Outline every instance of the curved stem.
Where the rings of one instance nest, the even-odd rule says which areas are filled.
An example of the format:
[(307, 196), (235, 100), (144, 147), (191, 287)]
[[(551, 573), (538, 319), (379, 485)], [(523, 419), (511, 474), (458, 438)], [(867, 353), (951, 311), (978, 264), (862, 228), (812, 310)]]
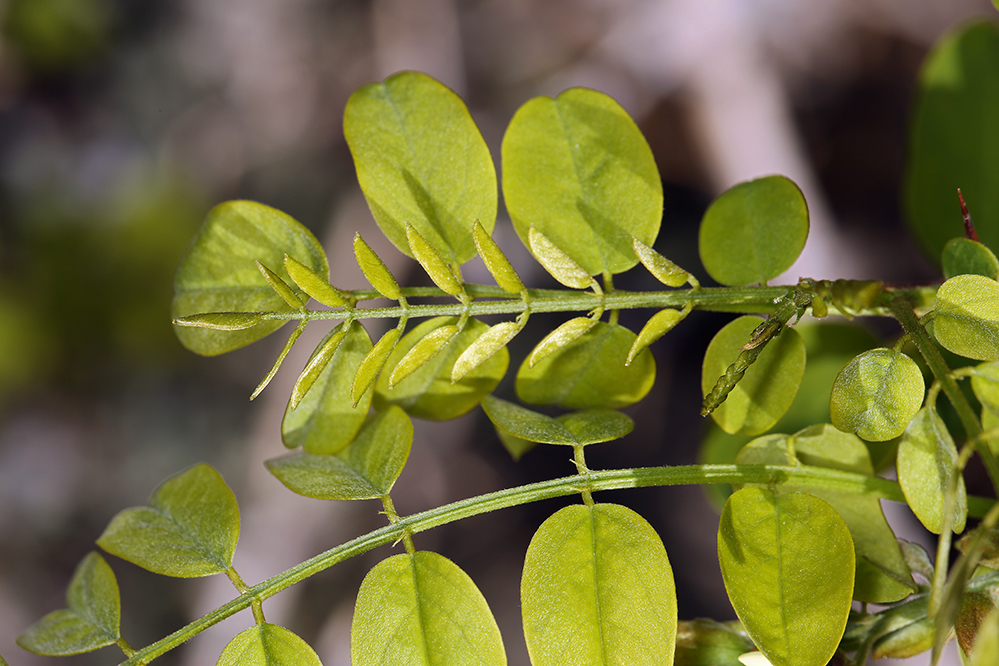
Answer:
[[(467, 499), (401, 518), (396, 522), (337, 546), (248, 589), (238, 597), (155, 643), (141, 650), (122, 664), (130, 666), (144, 664), (178, 646), (199, 633), (251, 605), (254, 599), (263, 600), (338, 563), (383, 545), (396, 541), (407, 532), (414, 533), (499, 509), (577, 493), (585, 489), (597, 491), (644, 487), (720, 483), (793, 483), (796, 487), (833, 490), (901, 502), (906, 501), (897, 482), (876, 477), (830, 469), (807, 466), (745, 465), (692, 465), (688, 466), (642, 468), (594, 471), (503, 490)], [(969, 515), (983, 516), (992, 505), (992, 500), (968, 497)]]

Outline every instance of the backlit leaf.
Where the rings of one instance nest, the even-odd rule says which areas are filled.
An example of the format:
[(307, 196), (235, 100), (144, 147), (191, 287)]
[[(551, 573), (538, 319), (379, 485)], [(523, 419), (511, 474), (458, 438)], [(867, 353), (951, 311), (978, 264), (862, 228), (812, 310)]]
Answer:
[(680, 287), (687, 283), (690, 277), (689, 273), (672, 262), (638, 239), (633, 236), (632, 241), (634, 251), (642, 264), (655, 278), (667, 286), (674, 287)]
[(435, 420), (446, 420), (465, 414), (479, 404), (482, 398), (493, 391), (505, 373), (509, 362), (509, 353), (504, 347), (469, 372), (459, 381), (452, 385), (451, 376), (455, 360), (489, 327), (481, 321), (470, 319), (459, 333), (451, 339), (446, 348), (437, 353), (412, 374), (389, 388), (389, 377), (400, 360), (421, 340), (436, 329), (455, 325), (459, 319), (452, 317), (440, 317), (423, 322), (404, 336), (389, 357), (377, 382), (374, 400), (376, 408), (381, 409), (390, 404), (397, 404), (412, 416)]
[(103, 558), (96, 552), (91, 552), (78, 565), (67, 591), (67, 608), (49, 613), (17, 638), (17, 644), (24, 649), (39, 655), (54, 656), (67, 656), (91, 651), (116, 643), (120, 637), (119, 630), (120, 611), (119, 590), (113, 571)]
[(992, 131), (999, 123), (999, 29), (994, 20), (987, 19), (966, 24), (945, 35), (926, 58), (919, 76), (918, 92), (911, 114), (908, 158), (904, 186), (904, 204), (910, 226), (930, 257), (938, 257), (947, 242), (962, 232), (962, 219), (956, 194), (959, 187), (974, 219), (981, 242), (990, 247), (999, 247), (999, 190), (996, 186), (996, 170), (990, 166), (999, 163), (999, 136)]
[(991, 666), (999, 662), (999, 608), (990, 612), (981, 623), (970, 655), (969, 666)]
[(999, 278), (999, 261), (988, 247), (980, 243), (967, 238), (954, 238), (945, 245), (942, 256), (942, 265), (945, 278), (949, 278), (963, 274), (975, 274), (984, 276), (994, 280)]
[(179, 577), (198, 577), (222, 572), (230, 567), (239, 534), (239, 512), (235, 497), (218, 472), (206, 464), (200, 464), (162, 483), (152, 495), (148, 506), (125, 509), (115, 516), (96, 543), (106, 551), (155, 573)]
[(413, 438), (413, 426), (408, 416), (399, 407), (391, 406), (386, 410), (372, 414), (353, 440), (337, 454), (313, 454), (306, 451), (295, 452), (266, 462), (268, 469), (287, 487), (298, 494), (318, 499), (333, 500), (355, 500), (382, 497), (389, 492), (404, 467), (409, 455)]
[(359, 366), (352, 385), (351, 398), (353, 404), (357, 404), (366, 391), (374, 382), (402, 334), (402, 329), (394, 328), (385, 333), (363, 360)]
[(561, 415), (557, 419), (573, 436), (579, 443), (585, 445), (610, 441), (622, 438), (631, 432), (634, 427), (634, 421), (626, 415), (618, 411), (607, 409), (590, 409)]
[(451, 341), (460, 331), (458, 325), (445, 325), (431, 331), (414, 345), (409, 350), (395, 365), (389, 377), (389, 385), (390, 389), (424, 365), (448, 345)]
[(289, 285), (269, 268), (258, 260), (256, 263), (258, 269), (275, 292), (291, 307), (299, 310), (303, 308), (304, 304), (302, 300)]
[(724, 285), (739, 286), (768, 281), (789, 269), (803, 249), (809, 230), (808, 209), (801, 191), (793, 182), (782, 176), (768, 176), (734, 186), (720, 195), (706, 211), (700, 227), (699, 246), (702, 263), (712, 278)]
[[(212, 209), (180, 263), (174, 282), (174, 295), (171, 318), (178, 319), (201, 313), (236, 312), (291, 312), (295, 311), (269, 285), (256, 266), (257, 260), (271, 267), (283, 267), (284, 255), (291, 256), (317, 273), (329, 273), (325, 252), (310, 231), (289, 216), (275, 209), (251, 201), (229, 201)], [(247, 345), (269, 334), (286, 322), (279, 320), (266, 320), (246, 329), (218, 329), (179, 327), (174, 329), (183, 345), (196, 353), (209, 356), (225, 353)]]
[(242, 631), (228, 643), (217, 661), (217, 666), (322, 666), (321, 662), (313, 649), (302, 639), (288, 629), (274, 624), (264, 623)]
[(496, 172), (487, 146), (463, 102), (455, 93), (427, 75), (414, 72), (402, 72), (389, 77), (382, 83), (372, 83), (357, 89), (349, 99), (344, 114), (344, 133), (355, 163), (358, 180), (373, 214), (381, 229), (400, 251), (412, 257), (403, 224), (410, 223), (449, 264), (458, 265), (472, 258), (476, 251), (472, 236), (472, 225), (477, 219), (489, 233), (494, 227), (498, 205)]
[[(925, 407), (912, 419), (905, 431), (899, 444), (896, 464), (899, 483), (910, 507), (926, 528), (939, 535), (943, 528), (944, 497), (950, 482), (951, 473), (957, 462), (957, 449), (944, 423), (932, 407)], [(964, 529), (967, 513), (967, 502), (963, 478), (958, 476), (957, 493), (954, 509), (952, 528), (955, 533), (961, 533)]]
[(470, 371), (489, 358), (499, 350), (507, 345), (522, 328), (521, 324), (517, 322), (502, 322), (491, 327), (481, 335), (470, 345), (462, 353), (455, 362), (451, 376), (452, 382), (457, 382)]
[(366, 576), (359, 591), (351, 628), (351, 662), (353, 666), (462, 666), (468, 664), (487, 666), (505, 666), (506, 657), (498, 627), (481, 593), (470, 578), (451, 561), (436, 553), (424, 551), (393, 556), (379, 563)]
[(461, 283), (452, 270), (441, 256), (427, 240), (410, 224), (406, 222), (405, 230), (411, 252), (437, 286), (446, 293), (456, 297), (464, 291)]
[(578, 264), (575, 260), (538, 230), (532, 226), (528, 232), (529, 244), (532, 253), (550, 275), (562, 284), (570, 288), (583, 289), (590, 287), (594, 282), (589, 273)]
[(849, 362), (835, 379), (830, 399), (831, 422), (842, 431), (855, 433), (867, 441), (886, 441), (901, 435), (922, 404), (925, 385), (919, 368), (912, 359), (901, 352), (885, 348), (880, 348), (861, 353)]
[(499, 430), (523, 440), (539, 443), (573, 445), (578, 443), (573, 434), (556, 419), (490, 395), (483, 399), (482, 406), (487, 416)]
[(634, 357), (642, 351), (650, 346), (674, 327), (685, 318), (686, 313), (672, 309), (664, 309), (652, 316), (639, 333), (632, 347), (629, 351), (627, 361), (630, 364)]
[(190, 315), (173, 321), (175, 325), (183, 327), (198, 327), (224, 331), (230, 331), (243, 330), (254, 326), (263, 321), (262, 313), (248, 312), (211, 312)]
[(652, 245), (659, 231), (663, 201), (661, 179), (650, 148), (635, 123), (613, 99), (599, 92), (575, 87), (561, 93), (557, 98), (537, 97), (524, 104), (512, 119), (502, 142), (503, 195), (515, 229), (526, 246), (530, 247), (529, 230), (534, 227), (569, 255), (588, 275), (623, 272), (638, 263), (630, 243), (633, 235), (647, 245)]
[(576, 317), (565, 322), (545, 336), (535, 347), (526, 360), (528, 366), (532, 367), (544, 358), (568, 345), (593, 328), (599, 320), (591, 317)]
[[(804, 344), (795, 329), (786, 327), (780, 335), (769, 343), (722, 404), (711, 413), (712, 418), (725, 432), (752, 435), (760, 434), (771, 428), (792, 404), (803, 376), (806, 356)], [(754, 316), (743, 316), (729, 323), (716, 334), (705, 353), (702, 370), (702, 392), (707, 396), (717, 381), (737, 358), (761, 319)]]
[(518, 294), (524, 290), (525, 286), (505, 255), (496, 243), (477, 221), (473, 230), (473, 238), (479, 253), (485, 265), (499, 286), (509, 293)]
[(713, 620), (701, 618), (689, 621), (680, 621), (678, 625), (677, 638), (674, 666), (746, 666), (738, 659), (741, 655), (754, 650), (755, 646), (745, 633)]
[(655, 380), (655, 362), (649, 350), (642, 351), (629, 366), (624, 364), (637, 336), (629, 330), (616, 324), (598, 322), (593, 328), (569, 344), (546, 356), (531, 368), (527, 359), (518, 371), (515, 387), (518, 397), (528, 404), (555, 404), (570, 409), (608, 408), (617, 409), (636, 403), (647, 394)]
[(373, 348), (365, 328), (357, 322), (350, 327), (308, 392), (294, 409), (289, 401), (281, 425), (282, 440), (288, 448), (304, 447), (305, 451), (315, 454), (329, 454), (338, 452), (349, 443), (365, 421), (372, 398), (373, 391), (366, 391), (355, 406), (351, 394), (354, 377), (361, 362)]
[(367, 280), (379, 293), (387, 298), (397, 300), (402, 296), (402, 292), (397, 282), (382, 260), (363, 239), (360, 235), (356, 234), (353, 242), (355, 257), (359, 267)]
[(309, 296), (319, 302), (332, 308), (342, 307), (347, 302), (345, 296), (328, 282), (328, 277), (320, 275), (307, 266), (286, 254), (284, 261), (285, 268), (292, 280)]
[(935, 303), (933, 329), (935, 337), (944, 348), (958, 355), (978, 360), (999, 360), (999, 281), (979, 275), (959, 275), (948, 280), (938, 288)]
[(338, 325), (329, 332), (322, 342), (315, 349), (308, 363), (298, 378), (293, 388), (289, 402), (289, 409), (294, 409), (299, 405), (326, 370), (350, 329), (354, 327), (352, 323)]
[(518, 461), (526, 453), (536, 447), (537, 443), (513, 436), (506, 432), (497, 428), (496, 431), (501, 443), (515, 461)]
[(612, 504), (597, 504), (593, 506), (575, 505), (563, 508), (545, 521), (534, 535), (527, 552), (521, 586), (521, 596), (524, 631), (531, 662), (534, 666), (588, 666), (618, 664), (659, 666), (673, 663), (677, 629), (676, 593), (670, 564), (659, 536), (644, 518), (627, 508)]
[(774, 666), (825, 666), (836, 650), (844, 631), (851, 604), (855, 570), (854, 551), (849, 531), (835, 510), (821, 499), (804, 493), (777, 494), (760, 488), (748, 487), (735, 492), (727, 502), (721, 516), (718, 538), (718, 551), (722, 574), (730, 600), (743, 625), (756, 644)]

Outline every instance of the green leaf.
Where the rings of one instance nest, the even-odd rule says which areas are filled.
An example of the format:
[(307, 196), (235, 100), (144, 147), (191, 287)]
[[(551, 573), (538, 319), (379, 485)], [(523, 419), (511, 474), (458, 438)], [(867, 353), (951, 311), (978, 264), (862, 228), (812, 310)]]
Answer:
[(431, 331), (414, 345), (409, 350), (403, 358), (398, 361), (389, 376), (389, 389), (416, 371), (428, 362), (450, 343), (460, 331), (458, 325), (445, 325)]
[(426, 551), (393, 556), (379, 563), (366, 576), (359, 591), (351, 628), (351, 662), (353, 666), (456, 666), (470, 664), (505, 666), (506, 657), (498, 627), (481, 593), (467, 574), (449, 560), (436, 553)]
[(676, 592), (671, 567), (661, 540), (650, 524), (627, 507), (611, 504), (576, 505), (563, 508), (547, 519), (534, 535), (527, 552), (521, 586), (522, 617), (529, 655), (533, 666), (591, 666), (608, 664), (651, 665), (673, 664), (677, 630)]
[(531, 368), (544, 358), (568, 345), (586, 333), (596, 325), (599, 320), (591, 317), (576, 317), (565, 322), (545, 336), (534, 348), (525, 361)]
[(633, 236), (632, 241), (634, 251), (642, 264), (655, 278), (667, 286), (674, 287), (680, 287), (687, 283), (691, 277), (689, 273), (672, 262), (638, 239)]
[(336, 455), (310, 453), (306, 451), (295, 452), (266, 462), (267, 467), (284, 485), (297, 494), (318, 499), (333, 500), (356, 500), (377, 498), (388, 494), (405, 465), (412, 445), (413, 427), (409, 418), (400, 407), (390, 406), (384, 411), (371, 415), (354, 439)]
[(916, 236), (931, 257), (939, 257), (947, 242), (962, 231), (962, 221), (956, 192), (960, 188), (974, 218), (981, 242), (990, 247), (999, 247), (999, 192), (995, 178), (999, 161), (999, 136), (993, 130), (999, 123), (999, 28), (993, 19), (964, 24), (942, 38), (924, 62), (920, 75), (909, 134), (909, 153), (904, 184), (904, 201), (907, 218)]
[(217, 662), (217, 666), (322, 666), (321, 662), (313, 649), (302, 639), (288, 629), (274, 624), (264, 623), (245, 630), (232, 639), (223, 651)]
[(958, 355), (978, 360), (999, 360), (999, 282), (980, 275), (959, 275), (948, 280), (938, 288), (935, 303), (933, 326), (934, 336), (943, 347)]
[(485, 361), (510, 342), (523, 327), (519, 322), (502, 322), (491, 327), (481, 335), (465, 349), (455, 362), (451, 376), (452, 383), (459, 381), (469, 372)]
[(376, 380), (388, 357), (391, 353), (402, 334), (400, 327), (388, 331), (374, 346), (361, 362), (354, 378), (351, 391), (352, 404), (356, 405), (367, 390)]
[(308, 363), (298, 378), (292, 391), (288, 405), (290, 409), (295, 409), (299, 405), (326, 370), (351, 328), (355, 328), (352, 322), (345, 324), (339, 324), (331, 331), (327, 335), (314, 351)]
[(333, 308), (343, 307), (347, 301), (346, 296), (328, 282), (328, 276), (322, 276), (292, 257), (285, 255), (284, 262), (285, 269), (293, 281), (309, 296), (318, 302)]
[(496, 432), (503, 446), (510, 454), (514, 461), (519, 461), (524, 454), (536, 447), (537, 443), (524, 439), (516, 437), (496, 427)]
[(550, 275), (563, 285), (576, 289), (585, 289), (595, 284), (593, 278), (567, 253), (532, 226), (529, 231), (529, 247), (532, 253)]
[(568, 409), (622, 408), (638, 402), (647, 394), (655, 380), (656, 367), (654, 359), (648, 350), (641, 352), (630, 365), (626, 365), (628, 354), (636, 339), (635, 333), (619, 325), (599, 322), (585, 334), (537, 362), (532, 368), (529, 364), (530, 358), (524, 362), (518, 372), (515, 386), (518, 397), (524, 402), (531, 404), (556, 404)]
[(634, 428), (634, 421), (626, 415), (620, 412), (608, 409), (590, 409), (561, 415), (557, 419), (573, 436), (581, 444), (586, 445), (619, 439), (630, 433)]
[(362, 238), (360, 234), (356, 234), (353, 242), (355, 257), (359, 267), (367, 280), (379, 293), (387, 298), (398, 300), (402, 297), (402, 292), (397, 282), (381, 259)]
[(259, 261), (254, 262), (265, 279), (275, 292), (293, 309), (300, 310), (304, 307), (304, 303), (290, 286), (269, 268)]
[[(953, 440), (944, 423), (932, 407), (924, 407), (911, 421), (905, 431), (899, 444), (896, 465), (899, 483), (910, 507), (926, 528), (937, 535), (943, 531), (944, 498), (950, 483), (951, 472), (955, 469), (958, 454)], [(954, 508), (952, 528), (955, 533), (963, 533), (967, 515), (967, 501), (963, 478), (959, 475)]]
[[(896, 538), (885, 518), (878, 498), (834, 491), (799, 488), (791, 484), (781, 484), (779, 492), (806, 492), (822, 499), (835, 509), (849, 529), (855, 549), (856, 571), (853, 594), (855, 600), (882, 604), (896, 602), (908, 596), (917, 589)], [(772, 435), (757, 438), (743, 448), (735, 459), (738, 464), (768, 464), (789, 465), (804, 464), (874, 476), (874, 471), (867, 448), (855, 435), (841, 432), (830, 425), (821, 424), (806, 428), (792, 436)], [(789, 456), (793, 448), (794, 457)]]
[(250, 312), (212, 312), (191, 315), (174, 320), (175, 326), (188, 327), (197, 327), (225, 331), (232, 331), (248, 329), (260, 323), (264, 320), (262, 313)]
[(999, 415), (999, 362), (981, 363), (972, 370), (971, 379), (971, 385), (975, 395), (984, 407), (995, 414)]
[(283, 443), (289, 448), (303, 447), (307, 452), (315, 454), (331, 454), (340, 451), (351, 441), (364, 422), (372, 400), (373, 391), (366, 391), (354, 405), (351, 394), (354, 377), (360, 364), (373, 348), (365, 328), (358, 323), (354, 323), (348, 329), (323, 369), (317, 376), (310, 390), (294, 408), (290, 400), (284, 415), (281, 428)]
[(564, 425), (554, 418), (533, 411), (513, 403), (488, 395), (483, 398), (482, 407), (490, 421), (500, 430), (519, 439), (531, 442), (551, 444), (573, 445), (578, 444), (577, 439)]
[[(269, 285), (256, 266), (257, 261), (273, 266), (283, 266), (284, 256), (288, 254), (317, 273), (328, 273), (328, 264), (322, 248), (310, 231), (289, 216), (275, 209), (251, 201), (231, 201), (219, 205), (211, 210), (180, 263), (175, 279), (171, 318), (179, 319), (202, 313), (237, 312), (291, 312), (295, 311)], [(266, 320), (246, 329), (236, 330), (177, 327), (175, 331), (183, 345), (194, 352), (208, 356), (222, 354), (247, 345), (269, 334), (286, 322), (279, 320)]]
[(849, 362), (837, 376), (830, 397), (830, 412), (833, 425), (845, 432), (854, 432), (867, 441), (887, 441), (901, 435), (922, 404), (925, 385), (919, 368), (912, 359), (901, 352), (885, 348), (879, 348), (862, 353)]
[(67, 608), (49, 613), (17, 638), (17, 644), (24, 649), (39, 655), (52, 656), (66, 656), (88, 652), (116, 643), (120, 637), (119, 629), (120, 611), (119, 589), (112, 569), (98, 553), (92, 551), (78, 565), (67, 591)]
[(782, 176), (768, 176), (734, 186), (720, 195), (707, 210), (701, 223), (699, 239), (700, 255), (705, 268), (714, 280), (724, 285), (737, 286), (766, 282), (787, 270), (799, 256), (805, 244), (809, 229), (808, 209), (801, 191), (793, 182)]
[(493, 391), (505, 373), (509, 362), (509, 353), (504, 347), (468, 373), (458, 382), (451, 384), (452, 370), (456, 360), (489, 326), (471, 317), (460, 332), (451, 339), (447, 347), (435, 355), (417, 370), (389, 389), (389, 377), (402, 359), (418, 342), (436, 329), (455, 325), (459, 319), (452, 317), (440, 317), (423, 322), (403, 337), (390, 355), (378, 380), (374, 399), (376, 408), (381, 409), (390, 404), (397, 404), (412, 416), (434, 420), (446, 420), (465, 414), (479, 404), (482, 398)]
[(945, 278), (949, 278), (963, 274), (975, 274), (984, 276), (994, 280), (999, 278), (999, 261), (989, 248), (978, 242), (965, 238), (954, 238), (945, 245), (942, 256), (942, 264)]
[(664, 309), (652, 316), (641, 330), (628, 354), (627, 363), (631, 364), (636, 355), (650, 346), (673, 328), (686, 317), (686, 312), (670, 309)]
[(405, 230), (411, 252), (437, 286), (446, 293), (453, 296), (457, 296), (463, 293), (464, 289), (460, 281), (438, 252), (423, 237), (411, 224), (405, 223)]
[[(722, 404), (710, 414), (722, 429), (731, 434), (757, 435), (770, 429), (788, 409), (793, 402), (804, 373), (806, 354), (804, 344), (796, 330), (789, 327), (769, 343)], [(762, 320), (754, 316), (743, 316), (729, 323), (716, 334), (705, 353), (702, 370), (702, 389), (704, 396), (709, 393), (718, 379), (738, 357), (743, 347)]]
[(486, 267), (499, 286), (509, 293), (518, 294), (524, 290), (525, 286), (505, 255), (486, 230), (476, 221), (473, 231), (473, 239)]
[(977, 642), (976, 637), (983, 628), (982, 623), (996, 607), (988, 594), (981, 592), (964, 592), (961, 596), (961, 601), (954, 628), (958, 642), (964, 654), (967, 655), (971, 653), (973, 645)]
[(570, 256), (589, 275), (624, 272), (638, 263), (630, 243), (633, 235), (647, 245), (653, 245), (661, 224), (663, 199), (660, 175), (649, 147), (635, 123), (612, 98), (592, 90), (574, 88), (562, 92), (557, 98), (537, 97), (524, 104), (513, 117), (502, 142), (503, 194), (516, 231), (526, 246), (532, 247), (528, 232), (533, 226)]
[(344, 134), (354, 159), (358, 180), (373, 214), (381, 229), (400, 251), (412, 257), (403, 224), (409, 222), (451, 265), (458, 265), (472, 258), (476, 251), (472, 236), (472, 225), (477, 219), (489, 233), (494, 227), (498, 205), (496, 173), (487, 146), (464, 104), (456, 94), (427, 75), (414, 72), (403, 72), (389, 77), (382, 83), (373, 83), (356, 90), (348, 101), (344, 114)]
[(155, 573), (178, 577), (197, 577), (223, 572), (230, 567), (239, 534), (239, 512), (235, 497), (218, 472), (206, 464), (200, 464), (167, 480), (153, 492), (148, 506), (125, 509), (115, 516), (96, 543), (106, 551)]
[(721, 516), (718, 538), (718, 554), (725, 586), (735, 611), (752, 639), (774, 666), (824, 666), (835, 653), (844, 631), (851, 604), (855, 570), (854, 551), (849, 531), (835, 510), (821, 499), (804, 493), (777, 494), (749, 486), (734, 493), (727, 502)]

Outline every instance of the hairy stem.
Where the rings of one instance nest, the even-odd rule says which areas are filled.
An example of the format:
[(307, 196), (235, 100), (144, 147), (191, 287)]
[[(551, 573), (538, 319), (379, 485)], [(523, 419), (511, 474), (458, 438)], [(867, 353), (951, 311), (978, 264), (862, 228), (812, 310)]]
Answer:
[[(155, 643), (139, 651), (122, 664), (130, 666), (145, 664), (185, 642), (206, 629), (250, 606), (254, 599), (263, 600), (338, 563), (383, 545), (396, 541), (407, 533), (413, 534), (469, 517), (508, 507), (579, 493), (583, 490), (596, 491), (643, 487), (721, 483), (793, 483), (796, 487), (832, 490), (901, 502), (905, 501), (899, 485), (894, 481), (850, 472), (806, 466), (746, 465), (693, 465), (687, 466), (642, 468), (594, 471), (503, 490), (467, 499), (401, 518), (396, 522), (335, 547), (250, 588), (238, 597)], [(969, 515), (982, 517), (993, 504), (992, 500), (968, 497)]]

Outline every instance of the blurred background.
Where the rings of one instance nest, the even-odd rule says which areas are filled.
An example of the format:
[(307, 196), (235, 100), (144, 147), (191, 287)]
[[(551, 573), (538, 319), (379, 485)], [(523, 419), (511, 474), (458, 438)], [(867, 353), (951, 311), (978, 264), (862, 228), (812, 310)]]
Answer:
[[(800, 184), (810, 203), (813, 228), (805, 253), (787, 279), (859, 277), (901, 282), (933, 280), (938, 274), (906, 234), (899, 203), (908, 112), (921, 59), (943, 32), (972, 17), (996, 13), (987, 0), (120, 0), (0, 0), (0, 652), (12, 666), (61, 662), (32, 656), (14, 645), (14, 637), (43, 615), (64, 605), (65, 587), (74, 569), (117, 510), (144, 503), (159, 482), (202, 460), (218, 468), (240, 499), (243, 521), (235, 567), (252, 584), (383, 523), (378, 502), (338, 505), (294, 496), (264, 470), (262, 461), (281, 454), (280, 421), (291, 384), (312, 347), (301, 342), (273, 384), (251, 405), (247, 398), (284, 342), (281, 334), (223, 358), (201, 359), (181, 349), (168, 323), (173, 270), (209, 207), (226, 199), (250, 198), (281, 209), (311, 228), (328, 248), (333, 282), (346, 289), (363, 286), (348, 241), (359, 229), (403, 281), (413, 265), (381, 238), (361, 196), (340, 126), (343, 106), (354, 88), (402, 69), (425, 70), (463, 95), (495, 156), (508, 118), (529, 98), (581, 84), (611, 94), (635, 117), (653, 149), (665, 186), (665, 215), (658, 249), (703, 279), (695, 245), (698, 220), (713, 196), (741, 180), (783, 172)], [(412, 457), (392, 496), (400, 513), (416, 512), (454, 499), (574, 471), (559, 446), (512, 461), (479, 411), (445, 424), (418, 422)], [(627, 438), (587, 454), (592, 467), (694, 463), (706, 423), (698, 417), (700, 353), (725, 316), (695, 315), (655, 347), (660, 381), (633, 413), (640, 427)], [(528, 663), (519, 624), (518, 578), (529, 536), (561, 503), (550, 502), (469, 520), (417, 536), (418, 548), (439, 550), (465, 569), (482, 588), (502, 628), (512, 664)], [(715, 560), (716, 510), (698, 487), (609, 493), (603, 499), (638, 506), (663, 537), (676, 573), (681, 618), (732, 619)], [(288, 626), (314, 645), (327, 666), (348, 664), (350, 614), (361, 576), (390, 550), (385, 547), (315, 577), (265, 603), (267, 620)], [(166, 580), (109, 556), (123, 593), (122, 635), (135, 647), (144, 646), (234, 596), (229, 581)], [(253, 622), (245, 612), (156, 662), (166, 664), (210, 664), (233, 635)], [(544, 284), (501, 212), (496, 237), (531, 284)], [(60, 661), (66, 665), (116, 664), (122, 657), (112, 648)], [(654, 288), (643, 275), (621, 278), (620, 288)], [(526, 334), (511, 363), (519, 363), (532, 342)], [(637, 329), (645, 320), (629, 314), (621, 322)], [(466, 279), (490, 281), (470, 269)]]

